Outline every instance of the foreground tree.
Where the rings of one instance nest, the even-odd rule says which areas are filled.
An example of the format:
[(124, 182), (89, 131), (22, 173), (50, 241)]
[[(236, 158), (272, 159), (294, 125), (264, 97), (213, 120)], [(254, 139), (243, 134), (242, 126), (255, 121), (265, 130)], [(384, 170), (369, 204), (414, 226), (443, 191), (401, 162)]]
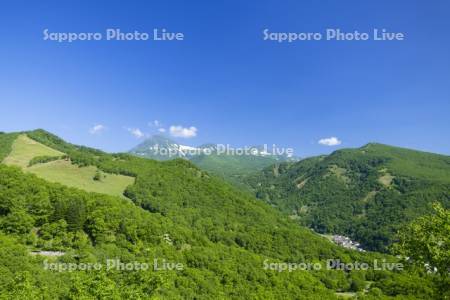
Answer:
[(439, 203), (433, 203), (434, 213), (430, 215), (419, 218), (401, 230), (398, 235), (399, 241), (394, 247), (394, 251), (406, 258), (407, 262), (425, 270), (435, 276), (439, 284), (442, 288), (443, 295), (443, 299), (450, 299), (450, 293), (448, 289), (450, 281), (449, 277), (450, 265), (450, 210), (446, 209)]

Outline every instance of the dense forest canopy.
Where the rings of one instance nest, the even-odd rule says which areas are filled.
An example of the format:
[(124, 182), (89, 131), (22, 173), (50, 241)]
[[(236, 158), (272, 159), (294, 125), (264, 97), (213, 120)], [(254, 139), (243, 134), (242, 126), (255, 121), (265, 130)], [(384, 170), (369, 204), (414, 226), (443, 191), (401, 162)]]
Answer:
[(295, 219), (321, 233), (344, 234), (362, 243), (363, 247), (367, 249), (386, 252), (394, 240), (395, 233), (404, 225), (418, 217), (431, 212), (431, 204), (435, 201), (442, 203), (444, 207), (450, 207), (450, 157), (373, 143), (358, 149), (345, 149), (337, 151), (328, 156), (322, 156), (305, 159), (296, 163), (281, 163), (266, 169), (262, 172), (246, 178), (246, 182), (258, 198), (262, 199)]
[[(0, 164), (0, 297), (10, 299), (150, 299), (319, 299), (337, 299), (342, 292), (358, 293), (360, 299), (410, 299), (439, 298), (439, 288), (433, 276), (413, 265), (402, 271), (377, 270), (315, 270), (287, 272), (264, 268), (265, 263), (309, 262), (324, 263), (328, 258), (348, 263), (357, 261), (370, 263), (377, 259), (395, 263), (398, 259), (391, 256), (369, 252), (365, 253), (343, 249), (296, 223), (265, 203), (209, 174), (183, 159), (161, 162), (134, 157), (126, 154), (108, 154), (94, 149), (70, 144), (43, 130), (24, 133), (35, 141), (59, 151), (74, 164), (80, 166), (94, 166), (106, 174), (118, 174), (135, 177), (135, 182), (127, 187), (123, 197), (94, 193), (46, 181), (17, 167)], [(182, 265), (180, 270), (156, 271), (152, 268), (137, 272), (112, 269), (64, 271), (46, 270), (43, 266), (53, 263), (91, 264), (102, 263), (109, 257), (127, 263), (153, 263), (155, 258)], [(18, 134), (0, 134), (0, 162), (7, 157)], [(62, 254), (57, 256), (31, 255), (43, 251)], [(49, 163), (45, 157), (33, 163)]]

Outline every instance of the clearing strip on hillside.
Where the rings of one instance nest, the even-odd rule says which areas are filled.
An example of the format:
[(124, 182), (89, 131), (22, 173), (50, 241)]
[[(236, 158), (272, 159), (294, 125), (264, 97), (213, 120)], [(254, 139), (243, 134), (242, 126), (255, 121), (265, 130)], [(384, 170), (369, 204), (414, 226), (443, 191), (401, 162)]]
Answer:
[(42, 144), (31, 139), (25, 134), (20, 134), (13, 144), (11, 153), (2, 161), (7, 165), (13, 165), (21, 167), (24, 171), (32, 173), (48, 181), (59, 183), (72, 187), (79, 188), (89, 192), (94, 192), (123, 197), (126, 187), (134, 183), (134, 178), (129, 176), (119, 175), (102, 172), (93, 166), (84, 167), (80, 167), (71, 163), (69, 159), (59, 159), (44, 163), (39, 163), (29, 167), (29, 163), (33, 158), (41, 156), (63, 156), (63, 153)]

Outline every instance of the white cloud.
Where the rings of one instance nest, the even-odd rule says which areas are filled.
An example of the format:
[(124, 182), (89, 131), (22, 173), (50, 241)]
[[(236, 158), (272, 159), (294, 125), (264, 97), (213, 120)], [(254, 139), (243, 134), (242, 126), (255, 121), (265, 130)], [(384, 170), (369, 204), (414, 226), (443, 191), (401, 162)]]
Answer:
[(148, 122), (148, 126), (151, 127), (156, 128), (154, 129), (161, 133), (165, 133), (166, 131), (166, 129), (165, 129), (163, 124), (158, 120), (154, 120), (150, 122)]
[(142, 138), (146, 135), (138, 128), (127, 128), (127, 129), (134, 137), (138, 138)]
[(106, 130), (106, 126), (105, 126), (101, 124), (97, 124), (95, 125), (91, 128), (89, 129), (89, 133), (92, 134), (99, 134), (105, 130)]
[(190, 128), (180, 126), (176, 126), (172, 125), (169, 129), (171, 135), (175, 137), (191, 138), (196, 136), (197, 134), (197, 128), (193, 126), (189, 127)]
[(318, 141), (319, 144), (327, 146), (336, 146), (341, 144), (343, 142), (336, 137), (330, 137), (328, 138), (323, 138)]
[(163, 124), (158, 120), (153, 120), (153, 121), (148, 123), (148, 126), (153, 127), (159, 128), (163, 126)]

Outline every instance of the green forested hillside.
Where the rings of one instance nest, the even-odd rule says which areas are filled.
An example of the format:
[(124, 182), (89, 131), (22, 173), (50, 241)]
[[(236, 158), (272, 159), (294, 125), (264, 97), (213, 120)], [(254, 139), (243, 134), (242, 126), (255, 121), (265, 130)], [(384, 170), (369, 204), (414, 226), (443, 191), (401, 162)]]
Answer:
[(295, 219), (321, 233), (338, 233), (347, 235), (360, 242), (368, 249), (383, 251), (392, 243), (395, 232), (403, 225), (420, 216), (429, 212), (433, 201), (438, 201), (448, 207), (450, 203), (450, 157), (378, 144), (370, 144), (358, 149), (346, 149), (337, 151), (328, 156), (315, 157), (295, 163), (279, 164), (266, 169), (260, 174), (247, 178), (247, 182), (253, 189), (257, 197), (277, 207)]
[(0, 162), (4, 162), (2, 161), (9, 155), (12, 150), (12, 146), (14, 142), (17, 138), (19, 134), (13, 133), (6, 133), (0, 132)]
[[(135, 177), (135, 183), (124, 191), (128, 199), (97, 193), (92, 193), (46, 181), (13, 166), (0, 165), (0, 298), (9, 299), (276, 299), (337, 299), (337, 292), (361, 293), (359, 298), (376, 299), (410, 299), (439, 298), (432, 278), (426, 274), (409, 271), (355, 271), (329, 270), (281, 272), (263, 268), (265, 259), (271, 262), (323, 262), (327, 259), (339, 259), (343, 262), (370, 262), (375, 258), (396, 261), (393, 257), (372, 253), (361, 253), (340, 248), (285, 217), (267, 204), (257, 200), (199, 169), (186, 160), (160, 162), (138, 158), (124, 154), (111, 155), (94, 149), (71, 145), (42, 130), (25, 133), (33, 140), (66, 154), (72, 162), (80, 166), (95, 166), (103, 172)], [(182, 264), (182, 270), (146, 271), (104, 270), (51, 271), (42, 267), (50, 262), (67, 263), (104, 263), (107, 258), (128, 262), (153, 263), (154, 258)], [(8, 155), (17, 134), (0, 134), (1, 161)], [(63, 256), (30, 255), (32, 251), (62, 251)]]
[(261, 171), (265, 168), (277, 162), (277, 159), (273, 157), (256, 156), (246, 155), (224, 155), (213, 154), (209, 155), (201, 155), (191, 158), (191, 161), (198, 167), (224, 179), (236, 184), (240, 183), (242, 177), (253, 173)]

